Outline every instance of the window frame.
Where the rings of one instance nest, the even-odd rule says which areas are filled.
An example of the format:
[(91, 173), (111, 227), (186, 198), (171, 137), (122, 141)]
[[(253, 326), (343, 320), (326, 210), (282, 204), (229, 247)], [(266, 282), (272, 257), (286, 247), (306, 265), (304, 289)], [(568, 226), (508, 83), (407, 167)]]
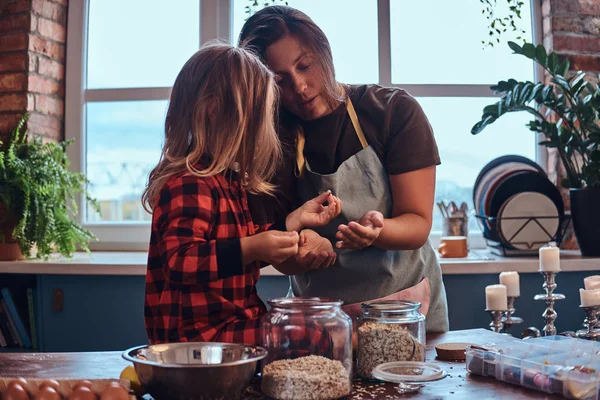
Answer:
[[(155, 87), (108, 89), (85, 89), (87, 55), (89, 0), (70, 0), (68, 11), (68, 23), (66, 55), (65, 122), (65, 139), (75, 139), (75, 144), (67, 149), (71, 170), (85, 172), (86, 142), (86, 103), (98, 102), (161, 100), (169, 100), (171, 87)], [(489, 85), (399, 84), (392, 83), (390, 0), (377, 0), (378, 36), (379, 85), (390, 87), (402, 87), (416, 97), (486, 97), (495, 96), (490, 92)], [(78, 202), (80, 212), (77, 216), (77, 222), (94, 233), (99, 240), (90, 244), (91, 250), (133, 251), (147, 250), (150, 233), (150, 224), (146, 222), (101, 222), (85, 223), (86, 211), (82, 196)], [(233, 0), (199, 0), (200, 12), (200, 45), (216, 39), (223, 39), (234, 43), (233, 32)], [(542, 43), (542, 16), (540, 3), (536, 0), (530, 0), (533, 38), (535, 44)], [(469, 243), (471, 248), (485, 248), (485, 241), (480, 232), (469, 234)], [(536, 162), (546, 169), (547, 153), (543, 146), (536, 146)], [(435, 247), (439, 242), (440, 232), (432, 232), (429, 237)], [(542, 67), (536, 66), (533, 77), (537, 82), (543, 75)]]

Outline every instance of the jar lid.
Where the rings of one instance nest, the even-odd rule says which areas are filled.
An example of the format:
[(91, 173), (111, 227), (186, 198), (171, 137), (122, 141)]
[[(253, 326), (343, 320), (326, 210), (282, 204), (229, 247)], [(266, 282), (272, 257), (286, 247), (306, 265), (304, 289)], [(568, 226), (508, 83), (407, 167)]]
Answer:
[(446, 371), (438, 365), (432, 363), (413, 361), (400, 361), (398, 362), (390, 362), (381, 364), (374, 368), (372, 372), (373, 377), (380, 380), (396, 383), (405, 382), (426, 382), (439, 380), (445, 378), (447, 375)]

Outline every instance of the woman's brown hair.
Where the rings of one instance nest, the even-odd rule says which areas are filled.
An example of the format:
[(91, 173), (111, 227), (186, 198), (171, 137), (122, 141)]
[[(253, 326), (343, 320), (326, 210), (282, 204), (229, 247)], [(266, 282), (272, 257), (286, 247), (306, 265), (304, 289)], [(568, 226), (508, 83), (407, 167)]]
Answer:
[(275, 186), (269, 183), (281, 159), (281, 147), (274, 126), (274, 118), (277, 90), (273, 75), (257, 56), (246, 50), (219, 43), (207, 44), (190, 58), (179, 73), (173, 86), (165, 122), (165, 136), (160, 161), (149, 175), (149, 182), (142, 196), (143, 207), (149, 212), (153, 210), (160, 192), (170, 177), (186, 171), (200, 177), (214, 176), (230, 169), (239, 173), (242, 186), (251, 193), (273, 194)]
[(319, 62), (322, 72), (325, 91), (331, 102), (342, 101), (344, 92), (340, 90), (340, 85), (336, 80), (332, 54), (329, 42), (323, 31), (304, 13), (289, 6), (269, 6), (258, 11), (245, 22), (240, 33), (238, 41), (238, 46), (250, 49), (261, 57), (265, 62), (265, 52), (268, 47), (285, 36), (290, 35), (294, 37), (308, 50), (314, 54)]

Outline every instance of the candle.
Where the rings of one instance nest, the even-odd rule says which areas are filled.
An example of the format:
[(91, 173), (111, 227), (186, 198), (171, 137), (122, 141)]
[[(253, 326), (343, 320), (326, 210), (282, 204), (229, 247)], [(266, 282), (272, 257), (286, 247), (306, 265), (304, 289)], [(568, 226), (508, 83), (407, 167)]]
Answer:
[(581, 306), (584, 307), (596, 306), (600, 306), (600, 289), (591, 289), (593, 290), (580, 289)]
[(488, 285), (485, 290), (486, 294), (486, 310), (507, 310), (507, 289), (505, 285)]
[(586, 290), (599, 289), (600, 289), (600, 275), (596, 275), (594, 276), (590, 276), (585, 278), (584, 281), (584, 286)]
[(545, 272), (556, 272), (560, 271), (560, 253), (559, 248), (551, 243), (539, 249), (539, 270)]
[(504, 272), (500, 273), (499, 279), (501, 284), (506, 286), (507, 290), (507, 296), (512, 297), (520, 297), (520, 289), (519, 274), (515, 271), (510, 271), (508, 272)]

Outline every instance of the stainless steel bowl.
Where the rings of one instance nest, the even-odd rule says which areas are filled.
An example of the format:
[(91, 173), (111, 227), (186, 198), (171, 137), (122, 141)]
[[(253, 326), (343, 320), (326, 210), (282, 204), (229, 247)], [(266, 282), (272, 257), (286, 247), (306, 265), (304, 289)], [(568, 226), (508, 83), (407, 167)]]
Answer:
[(189, 342), (187, 343), (177, 343), (139, 346), (128, 349), (122, 354), (123, 358), (133, 363), (139, 379), (144, 389), (157, 400), (220, 399), (238, 399), (244, 390), (250, 383), (256, 372), (258, 362), (267, 356), (267, 351), (262, 347), (239, 344), (199, 342)]

